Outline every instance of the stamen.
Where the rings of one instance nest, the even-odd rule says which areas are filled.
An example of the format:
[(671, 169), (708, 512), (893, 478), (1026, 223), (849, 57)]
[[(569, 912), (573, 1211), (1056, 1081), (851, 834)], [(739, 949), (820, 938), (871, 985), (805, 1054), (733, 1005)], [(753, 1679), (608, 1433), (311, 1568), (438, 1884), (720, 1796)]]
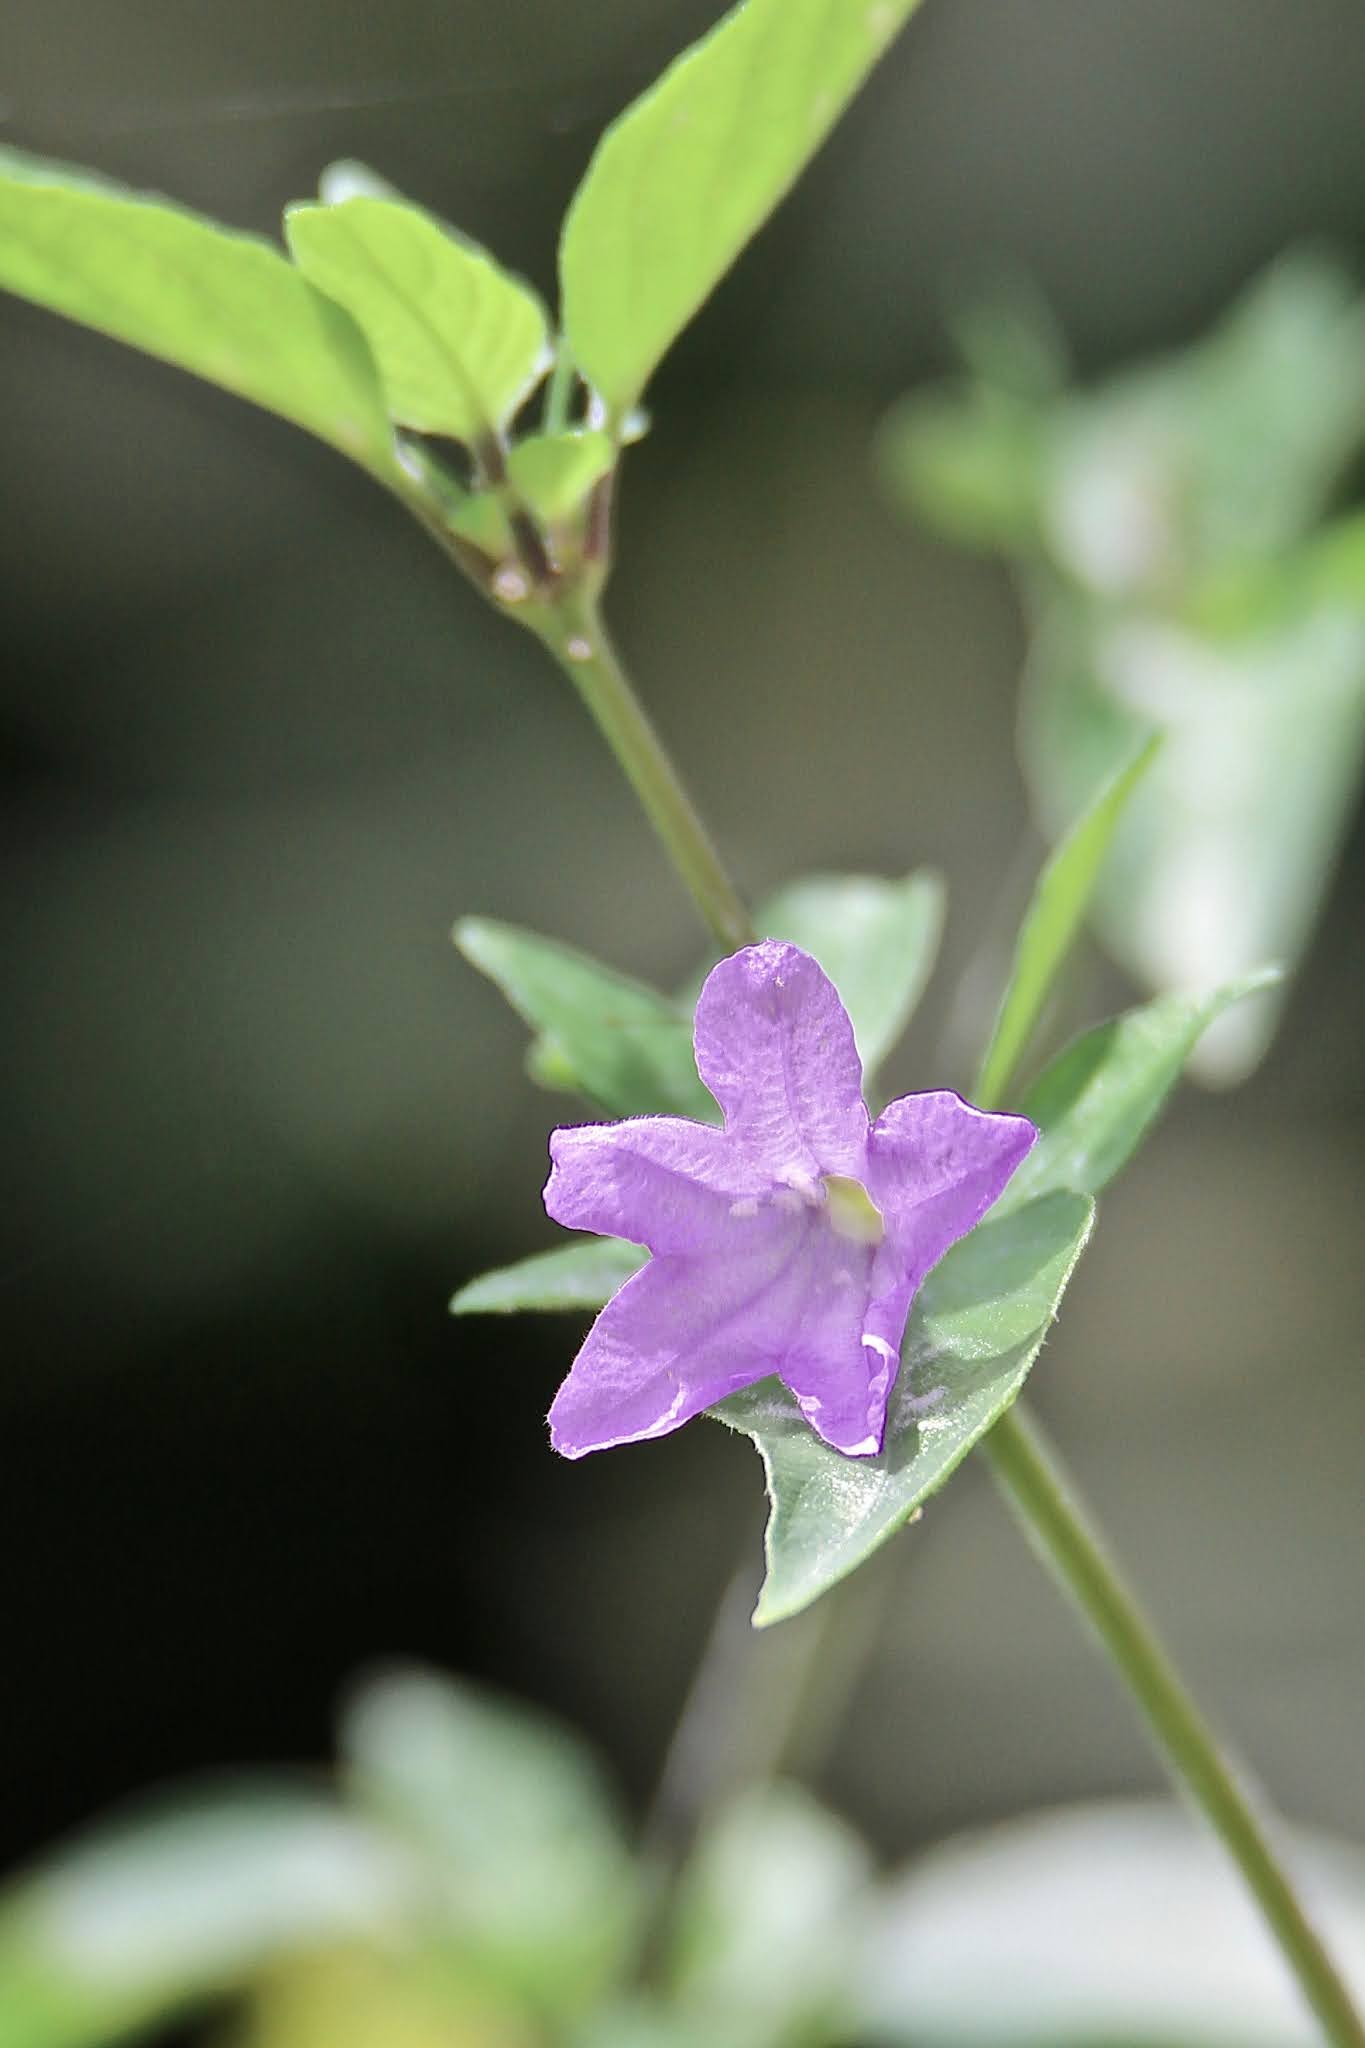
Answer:
[(823, 1181), (830, 1224), (837, 1234), (855, 1243), (870, 1246), (880, 1245), (885, 1235), (884, 1219), (865, 1188), (858, 1180), (838, 1175), (826, 1175)]

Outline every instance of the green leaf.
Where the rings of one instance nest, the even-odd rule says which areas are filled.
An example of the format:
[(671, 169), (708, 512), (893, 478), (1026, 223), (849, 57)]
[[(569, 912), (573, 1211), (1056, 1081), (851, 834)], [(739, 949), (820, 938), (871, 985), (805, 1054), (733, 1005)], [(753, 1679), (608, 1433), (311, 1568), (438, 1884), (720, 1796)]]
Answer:
[[(1264, 1924), (1228, 1881), (1224, 1850), (1191, 1812), (1149, 1799), (1053, 1807), (959, 1836), (919, 1858), (889, 1887), (860, 1955), (860, 2011), (847, 2037), (910, 2048), (1253, 2048), (1320, 2048), (1324, 2038)], [(1365, 1857), (1353, 1843), (1277, 1828), (1277, 1840), (1357, 1998), (1365, 1994)]]
[(299, 276), (280, 251), (258, 237), (236, 233), (168, 202), (125, 190), (71, 168), (0, 149), (0, 286), (183, 368), (303, 426), (391, 482), (396, 477), (391, 433), (373, 363), (355, 323)]
[(799, 175), (915, 4), (915, 0), (747, 0), (680, 58), (602, 137), (566, 218), (560, 256), (565, 331), (576, 363), (618, 417), (635, 402), (662, 356)]
[(755, 921), (761, 934), (799, 945), (819, 962), (835, 985), (850, 1016), (866, 1076), (870, 1077), (901, 1035), (922, 994), (934, 962), (943, 921), (944, 887), (940, 877), (922, 870), (898, 881), (862, 876), (812, 876), (787, 885), (761, 905)]
[(455, 926), (455, 943), (468, 960), (494, 981), (525, 1021), (551, 1041), (551, 1057), (572, 1073), (576, 1086), (607, 1111), (619, 1116), (665, 1111), (717, 1122), (719, 1111), (697, 1076), (692, 1052), (690, 1019), (664, 996), (599, 964), (584, 954), (526, 931), (489, 920), (469, 918)]
[(703, 1833), (681, 1880), (667, 1981), (670, 2005), (694, 2020), (703, 2041), (752, 2043), (757, 2048), (848, 2038), (844, 2025), (859, 1967), (873, 1877), (869, 1852), (854, 1831), (794, 1785), (772, 1784), (750, 1790), (718, 1813)]
[(287, 209), (286, 236), (297, 264), (313, 285), (347, 310), (365, 332), (377, 362), (392, 417), (407, 427), (472, 443), (501, 432), (546, 370), (550, 359), (546, 313), (530, 289), (501, 269), (490, 256), (416, 206), (361, 195), (331, 204), (300, 204)]
[(1094, 1195), (1100, 1192), (1128, 1161), (1156, 1119), (1202, 1034), (1228, 1007), (1275, 986), (1282, 976), (1272, 967), (1202, 996), (1170, 995), (1131, 1010), (1081, 1035), (1044, 1069), (1026, 1093), (1021, 1108), (1040, 1127), (1041, 1137), (1017, 1170), (991, 1214), (999, 1216), (1047, 1192), (1063, 1188)]
[(595, 485), (611, 471), (616, 455), (608, 435), (596, 430), (572, 430), (526, 437), (511, 450), (507, 466), (511, 484), (539, 520), (553, 525), (578, 511)]
[(558, 1725), (491, 1695), (423, 1671), (401, 1671), (373, 1682), (361, 1692), (342, 1721), (341, 1748), (356, 1803), (419, 1853), (432, 1883), (431, 1902), (467, 1960), (479, 1965), (487, 1976), (565, 2011), (600, 1993), (622, 1959), (636, 1909), (635, 1874), (617, 1819), (591, 1755)]
[(449, 1303), (452, 1314), (503, 1313), (519, 1310), (598, 1310), (643, 1264), (647, 1255), (638, 1247), (619, 1239), (591, 1237), (525, 1259), (483, 1275), (461, 1288)]
[[(1057, 597), (1031, 659), (1020, 729), (1024, 761), (1046, 829), (1062, 832), (1102, 776), (1127, 757), (1141, 724), (1160, 723), (1161, 752), (1126, 815), (1092, 910), (1104, 943), (1139, 980), (1155, 990), (1189, 990), (1232, 981), (1272, 959), (1292, 970), (1310, 937), (1356, 796), (1365, 749), (1365, 619), (1341, 600), (1309, 604), (1274, 629), (1228, 644), (1166, 619), (1122, 614), (1097, 618)], [(1280, 1004), (1270, 995), (1220, 1017), (1195, 1051), (1192, 1071), (1225, 1086), (1246, 1076), (1269, 1044)]]
[(492, 562), (508, 560), (515, 556), (516, 542), (501, 493), (488, 490), (472, 493), (444, 507), (444, 514), (450, 530), (468, 542)]
[(767, 1574), (754, 1619), (758, 1627), (793, 1616), (853, 1570), (912, 1517), (1016, 1397), (1041, 1347), (1092, 1226), (1094, 1206), (1084, 1195), (1051, 1193), (1004, 1217), (990, 1216), (949, 1251), (925, 1282), (912, 1308), (882, 1454), (874, 1459), (848, 1459), (819, 1440), (781, 1385), (773, 1379), (722, 1403), (711, 1413), (754, 1439), (764, 1463), (771, 1506), (766, 1542)]
[(1035, 541), (1040, 523), (1048, 442), (1044, 410), (1031, 400), (984, 385), (918, 393), (898, 403), (882, 425), (877, 442), (878, 469), (894, 500), (960, 545), (987, 550), (1022, 551)]
[(180, 1804), (97, 1834), (12, 1884), (0, 1901), (0, 2037), (7, 2048), (87, 2048), (170, 2017), (187, 2005), (241, 1985), (282, 1957), (359, 1936), (389, 1933), (414, 1911), (417, 1874), (402, 1847), (320, 1799), (245, 1787), (237, 1795)]
[(983, 1108), (992, 1108), (1002, 1099), (1027, 1045), (1055, 978), (1072, 945), (1089, 904), (1105, 858), (1130, 795), (1151, 764), (1160, 742), (1154, 736), (1104, 785), (1045, 863), (1017, 940), (1010, 978), (990, 1043), (982, 1060), (972, 1098)]

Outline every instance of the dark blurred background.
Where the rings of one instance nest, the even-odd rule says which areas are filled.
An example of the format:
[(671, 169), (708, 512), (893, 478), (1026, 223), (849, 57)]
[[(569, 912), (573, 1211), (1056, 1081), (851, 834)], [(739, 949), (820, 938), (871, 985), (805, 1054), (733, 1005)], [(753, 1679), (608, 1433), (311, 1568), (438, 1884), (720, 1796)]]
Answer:
[[(541, 1417), (578, 1336), (566, 1320), (451, 1323), (444, 1302), (463, 1277), (552, 1241), (539, 1204), (546, 1129), (574, 1112), (522, 1078), (523, 1031), (448, 943), (453, 917), (473, 910), (527, 923), (666, 981), (694, 963), (700, 934), (596, 737), (534, 645), (486, 613), (394, 506), (320, 445), (172, 372), (7, 299), (0, 306), (3, 859), (5, 1244), (0, 1271), (4, 1862), (143, 1784), (226, 1762), (324, 1756), (337, 1689), (359, 1666), (396, 1652), (495, 1680), (565, 1714), (602, 1743), (632, 1797), (646, 1792), (717, 1598), (754, 1528), (760, 1477), (749, 1446), (710, 1427), (572, 1468), (550, 1457)], [(1005, 575), (908, 533), (878, 498), (867, 451), (882, 407), (946, 361), (942, 308), (978, 271), (1004, 262), (1038, 280), (1088, 371), (1195, 334), (1247, 277), (1290, 242), (1324, 239), (1365, 270), (1365, 14), (1353, 0), (929, 0), (840, 133), (657, 380), (652, 435), (630, 458), (613, 617), (650, 701), (747, 889), (815, 868), (942, 868), (952, 891), (945, 963), (889, 1079), (899, 1089), (962, 1080), (947, 991), (1012, 890), (1024, 811), (1011, 734), (1023, 632)], [(1275, 1053), (1235, 1097), (1189, 1094), (1118, 1190), (1034, 1382), (1041, 1403), (1203, 1688), (1297, 1818), (1365, 1832), (1359, 1713), (1365, 1678), (1359, 1495), (1363, 980), (1356, 922), (1365, 845), (1358, 826)], [(712, 0), (392, 0), (381, 10), (343, 0), (51, 0), (9, 10), (0, 38), (0, 140), (81, 162), (267, 232), (332, 157), (357, 154), (552, 289), (555, 226), (601, 125), (720, 9)], [(1155, 1782), (1129, 1714), (971, 1468), (893, 1554), (874, 1653), (823, 1775), (827, 1790), (893, 1851), (986, 1815)], [(1126, 999), (1122, 980), (1092, 959), (1074, 996), (1078, 1015)]]

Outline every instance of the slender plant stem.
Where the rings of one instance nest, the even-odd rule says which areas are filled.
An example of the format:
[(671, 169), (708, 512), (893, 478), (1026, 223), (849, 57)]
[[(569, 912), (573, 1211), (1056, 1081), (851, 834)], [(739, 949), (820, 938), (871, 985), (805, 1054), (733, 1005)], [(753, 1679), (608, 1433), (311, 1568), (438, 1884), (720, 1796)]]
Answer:
[(658, 836), (712, 934), (727, 953), (752, 942), (755, 935), (746, 907), (732, 882), (653, 725), (622, 671), (595, 605), (558, 606), (542, 635), (573, 683), (632, 786)]
[(1093, 1630), (1144, 1717), (1152, 1739), (1173, 1775), (1203, 1812), (1239, 1868), (1302, 1991), (1334, 2048), (1365, 2048), (1365, 2025), (1281, 1861), (1262, 1810), (1263, 1804), (1196, 1705), (1137, 1600), (1109, 1555), (1087, 1511), (1037, 1424), (1016, 1403), (984, 1438), (983, 1451), (1031, 1544)]
[(570, 406), (577, 374), (574, 362), (566, 341), (562, 337), (557, 348), (546, 391), (544, 414), (544, 431), (551, 434), (561, 433), (568, 427)]
[[(1141, 1712), (1172, 1775), (1205, 1815), (1233, 1858), (1332, 2048), (1365, 2048), (1365, 2024), (1315, 1929), (1262, 1819), (1257, 1800), (1197, 1707), (1038, 1428), (1017, 1402), (984, 1438), (983, 1450), (1031, 1543), (1091, 1627)], [(593, 604), (558, 608), (543, 637), (570, 676), (631, 783), (683, 881), (717, 940), (732, 949), (754, 937), (747, 911), (616, 657)], [(697, 1744), (718, 1722), (717, 1692), (734, 1692), (732, 1612), (719, 1618), (670, 1753), (656, 1818), (664, 1831), (685, 1842), (723, 1770), (725, 1760), (697, 1758)]]

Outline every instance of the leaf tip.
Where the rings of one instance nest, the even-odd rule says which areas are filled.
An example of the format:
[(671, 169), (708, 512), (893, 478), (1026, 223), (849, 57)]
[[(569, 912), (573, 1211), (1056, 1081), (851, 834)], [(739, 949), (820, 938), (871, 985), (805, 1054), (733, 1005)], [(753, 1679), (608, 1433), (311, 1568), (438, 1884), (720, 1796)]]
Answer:
[(490, 934), (491, 926), (488, 920), (475, 916), (463, 916), (456, 920), (451, 932), (452, 941), (457, 950), (472, 964), (482, 967), (486, 953), (486, 942)]

